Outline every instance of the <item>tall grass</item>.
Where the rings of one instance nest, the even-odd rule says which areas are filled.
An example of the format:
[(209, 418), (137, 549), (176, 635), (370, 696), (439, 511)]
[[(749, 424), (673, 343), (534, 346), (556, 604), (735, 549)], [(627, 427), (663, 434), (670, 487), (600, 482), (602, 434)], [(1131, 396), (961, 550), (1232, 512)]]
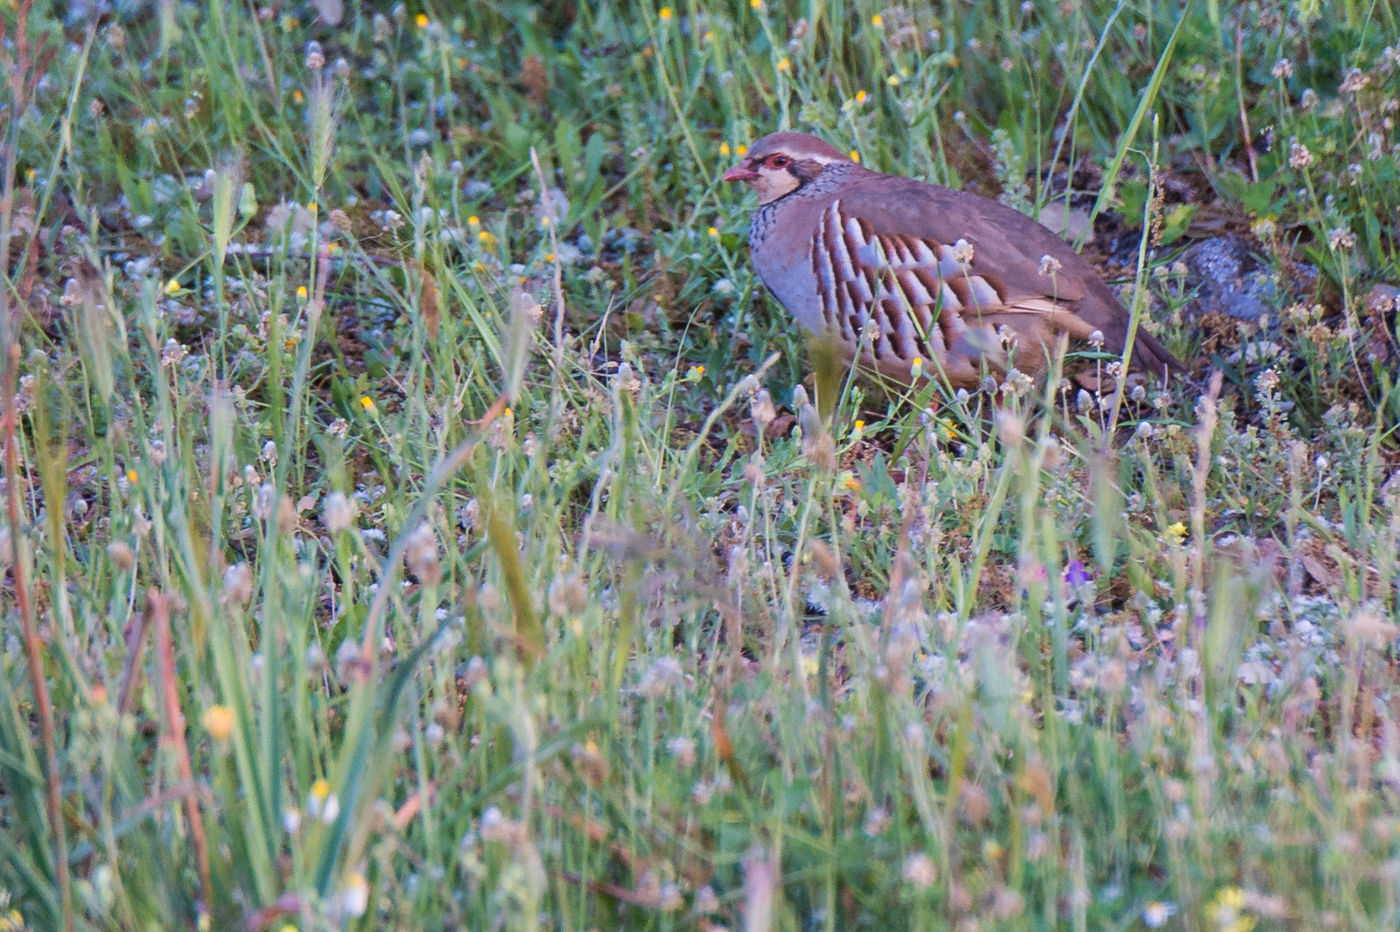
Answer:
[[(1389, 6), (1256, 3), (945, 4), (926, 8), (701, 0), (672, 7), (268, 8), (174, 5), (117, 14), (88, 30), (22, 1), (3, 15), (7, 81), (0, 231), (6, 653), (0, 671), (0, 928), (158, 928), (1390, 928), (1400, 919), (1400, 716), (1394, 686), (1400, 520), (1395, 385), (1395, 284), (1397, 15)], [(1096, 220), (1090, 246), (1145, 327), (1193, 364), (1192, 378), (1100, 398), (1054, 378), (946, 399), (932, 380), (902, 395), (846, 379), (762, 294), (743, 249), (749, 203), (717, 179), (747, 143), (780, 125), (815, 130), (879, 168), (999, 194), (1042, 216)], [(1243, 323), (1195, 306), (1182, 246), (1226, 229), (1246, 236), (1274, 282), (1268, 319)]]

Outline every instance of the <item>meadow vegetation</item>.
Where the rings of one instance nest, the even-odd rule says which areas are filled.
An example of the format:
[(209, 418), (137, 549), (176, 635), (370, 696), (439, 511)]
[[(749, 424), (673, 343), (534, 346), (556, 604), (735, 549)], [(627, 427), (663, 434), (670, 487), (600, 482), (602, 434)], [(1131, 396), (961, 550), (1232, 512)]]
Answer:
[[(1400, 284), (1400, 10), (1383, 0), (948, 2), (890, 7), (874, 0), (440, 4), (9, 3), (4, 5), (0, 232), (3, 656), (0, 660), (0, 929), (1185, 929), (1379, 929), (1400, 927), (1400, 696), (1396, 668), (1400, 482), (1395, 285)], [(835, 374), (761, 289), (744, 248), (752, 196), (718, 180), (752, 140), (779, 127), (815, 131), (875, 167), (997, 196), (1074, 237), (1191, 374), (1096, 395), (1058, 377), (949, 397), (932, 373), (905, 393)], [(1192, 249), (1228, 242), (1256, 312), (1231, 317)], [(1076, 362), (1112, 369), (1091, 347)]]

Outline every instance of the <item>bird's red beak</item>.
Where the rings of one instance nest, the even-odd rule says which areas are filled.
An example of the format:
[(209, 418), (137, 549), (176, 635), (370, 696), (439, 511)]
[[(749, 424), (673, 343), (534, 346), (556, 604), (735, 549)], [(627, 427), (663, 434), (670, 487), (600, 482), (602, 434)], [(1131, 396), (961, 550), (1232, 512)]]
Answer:
[(759, 176), (758, 172), (746, 167), (745, 163), (740, 163), (727, 171), (721, 179), (725, 182), (750, 182), (756, 180)]

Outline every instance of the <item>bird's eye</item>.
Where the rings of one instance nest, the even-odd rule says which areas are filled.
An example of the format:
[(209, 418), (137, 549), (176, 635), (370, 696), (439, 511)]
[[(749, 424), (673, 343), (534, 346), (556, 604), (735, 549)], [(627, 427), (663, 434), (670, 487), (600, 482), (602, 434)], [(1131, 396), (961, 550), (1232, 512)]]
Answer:
[(769, 167), (780, 169), (785, 167), (790, 164), (791, 160), (789, 157), (780, 154), (772, 156), (768, 160)]

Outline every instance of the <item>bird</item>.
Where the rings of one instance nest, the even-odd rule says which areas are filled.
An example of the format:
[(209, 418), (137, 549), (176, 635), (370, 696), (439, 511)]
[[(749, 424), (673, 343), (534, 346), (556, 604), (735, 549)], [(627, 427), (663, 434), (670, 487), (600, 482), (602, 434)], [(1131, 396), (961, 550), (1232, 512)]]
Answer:
[[(845, 363), (907, 386), (939, 372), (951, 389), (976, 389), (992, 374), (1006, 376), (1014, 371), (1035, 379), (1047, 370), (1061, 336), (1123, 354), (1131, 317), (1090, 263), (1055, 233), (1009, 206), (972, 193), (871, 170), (816, 135), (779, 131), (759, 139), (721, 179), (751, 186), (760, 201), (749, 228), (750, 255), (760, 280), (801, 327), (816, 334), (834, 334)], [(1129, 368), (1152, 376), (1184, 371), (1184, 367), (1155, 337), (1138, 327)]]

